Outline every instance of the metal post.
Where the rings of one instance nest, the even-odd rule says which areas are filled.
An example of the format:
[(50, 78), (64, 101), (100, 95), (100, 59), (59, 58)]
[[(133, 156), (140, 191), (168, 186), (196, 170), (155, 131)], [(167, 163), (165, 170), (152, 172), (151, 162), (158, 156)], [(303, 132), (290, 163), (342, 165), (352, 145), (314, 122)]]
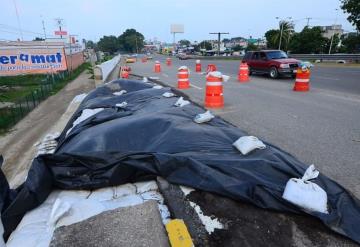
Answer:
[(281, 21), (281, 29), (280, 27), (281, 30), (279, 44), (278, 50), (280, 50), (281, 46), (282, 37), (283, 29), (283, 21)]

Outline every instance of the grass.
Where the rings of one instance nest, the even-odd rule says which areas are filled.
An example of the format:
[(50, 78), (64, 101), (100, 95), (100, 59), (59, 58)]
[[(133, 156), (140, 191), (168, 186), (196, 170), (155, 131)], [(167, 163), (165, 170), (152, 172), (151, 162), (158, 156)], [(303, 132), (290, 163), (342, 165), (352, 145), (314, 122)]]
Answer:
[(78, 77), (81, 73), (87, 69), (91, 72), (91, 65), (88, 63), (84, 63), (70, 73), (66, 73), (54, 75), (54, 80), (46, 75), (28, 75), (11, 77), (0, 77), (0, 86), (5, 86), (14, 87), (15, 90), (12, 90), (0, 93), (0, 102), (12, 102), (16, 104), (12, 107), (4, 108), (0, 109), (0, 134), (4, 134), (14, 125), (41, 102), (51, 95), (55, 94), (71, 81)]

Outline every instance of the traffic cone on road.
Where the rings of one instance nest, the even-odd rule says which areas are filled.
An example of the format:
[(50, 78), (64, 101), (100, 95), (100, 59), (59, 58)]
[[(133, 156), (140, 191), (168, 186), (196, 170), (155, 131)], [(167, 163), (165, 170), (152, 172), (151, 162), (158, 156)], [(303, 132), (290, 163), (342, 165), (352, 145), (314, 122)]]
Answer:
[(221, 72), (216, 71), (212, 71), (214, 72), (209, 72), (206, 77), (206, 84), (205, 103), (205, 107), (212, 108), (222, 108), (224, 105), (223, 90), (222, 81), (223, 81)]
[(171, 66), (172, 64), (171, 58), (167, 58), (166, 61), (167, 66)]
[(301, 68), (299, 68), (297, 69), (296, 78), (293, 90), (296, 91), (309, 91), (310, 73), (310, 72), (309, 68), (305, 67)]
[(186, 89), (190, 87), (189, 76), (189, 71), (187, 67), (185, 66), (181, 66), (178, 70), (177, 76), (178, 78), (178, 88), (181, 89)]
[(206, 73), (213, 72), (213, 71), (217, 71), (216, 65), (214, 64), (208, 64)]
[(155, 73), (160, 73), (161, 71), (161, 66), (159, 61), (157, 61), (156, 60), (154, 69)]
[(129, 69), (126, 68), (126, 66), (124, 66), (120, 68), (120, 78), (127, 79), (129, 78)]
[(249, 80), (249, 68), (247, 64), (242, 62), (243, 63), (240, 63), (238, 75), (238, 81), (241, 82), (248, 82)]
[(195, 72), (199, 72), (197, 73), (201, 72), (201, 64), (200, 60), (196, 60)]

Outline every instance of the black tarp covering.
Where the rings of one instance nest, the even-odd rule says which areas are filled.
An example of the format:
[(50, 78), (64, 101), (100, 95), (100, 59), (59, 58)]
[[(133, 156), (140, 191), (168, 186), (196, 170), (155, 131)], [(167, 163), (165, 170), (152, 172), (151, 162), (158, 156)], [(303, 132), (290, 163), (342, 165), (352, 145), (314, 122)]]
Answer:
[[(212, 192), (238, 200), (249, 202), (263, 208), (296, 213), (303, 213), (301, 209), (282, 199), (282, 194), (288, 179), (302, 176), (307, 166), (288, 153), (273, 145), (265, 142), (267, 149), (257, 150), (246, 156), (241, 155), (231, 144), (246, 133), (234, 126), (217, 117), (207, 124), (196, 124), (192, 120), (196, 114), (204, 112), (204, 109), (193, 104), (180, 108), (172, 106), (178, 98), (166, 98), (161, 95), (170, 88), (153, 89), (151, 85), (137, 81), (118, 80), (92, 91), (84, 100), (59, 138), (59, 145), (54, 155), (42, 155), (34, 160), (25, 183), (16, 190), (17, 196), (13, 199), (1, 198), (8, 205), (2, 209), (2, 218), (6, 232), (3, 236), (8, 237), (26, 212), (42, 203), (54, 187), (62, 189), (94, 189), (162, 176), (170, 182), (188, 186), (201, 190)], [(329, 214), (306, 212), (322, 220), (329, 228), (360, 243), (360, 202), (341, 186), (321, 173), (314, 181), (327, 192), (328, 198)], [(74, 127), (66, 137), (66, 133), (83, 109), (101, 108), (105, 109)], [(117, 109), (114, 104), (124, 102), (129, 103), (125, 109)], [(123, 89), (127, 91), (126, 95), (114, 96), (112, 93)]]

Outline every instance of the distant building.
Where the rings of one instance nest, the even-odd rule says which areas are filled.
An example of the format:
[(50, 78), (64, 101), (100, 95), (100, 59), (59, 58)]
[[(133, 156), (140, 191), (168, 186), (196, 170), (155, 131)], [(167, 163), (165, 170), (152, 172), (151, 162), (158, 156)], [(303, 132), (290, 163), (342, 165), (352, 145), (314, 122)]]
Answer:
[(338, 24), (340, 25), (323, 26), (320, 27), (322, 30), (323, 31), (322, 36), (326, 38), (331, 39), (331, 38), (334, 34), (338, 34), (340, 37), (344, 32), (343, 28), (342, 30), (342, 25)]
[(247, 48), (250, 43), (255, 45), (259, 47), (266, 47), (266, 40), (262, 39), (258, 39), (252, 38), (251, 37), (248, 39), (241, 37), (234, 37), (236, 38), (231, 38), (230, 41), (225, 44), (226, 47), (229, 48), (233, 48), (237, 46), (240, 46), (244, 48), (244, 49)]

